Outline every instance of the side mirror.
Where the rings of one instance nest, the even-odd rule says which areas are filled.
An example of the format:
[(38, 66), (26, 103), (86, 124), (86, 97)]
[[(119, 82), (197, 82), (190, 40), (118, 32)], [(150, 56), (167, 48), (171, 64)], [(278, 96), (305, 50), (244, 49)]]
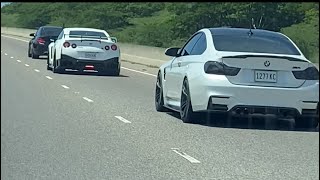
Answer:
[(166, 48), (165, 55), (170, 56), (177, 57), (178, 55), (179, 50), (180, 52), (180, 48), (168, 48), (167, 50)]
[(54, 39), (50, 39), (50, 42), (55, 42), (57, 40)]
[(111, 40), (115, 43), (117, 43), (117, 38), (115, 37), (111, 37)]
[(35, 35), (35, 33), (30, 33), (30, 36), (34, 37)]

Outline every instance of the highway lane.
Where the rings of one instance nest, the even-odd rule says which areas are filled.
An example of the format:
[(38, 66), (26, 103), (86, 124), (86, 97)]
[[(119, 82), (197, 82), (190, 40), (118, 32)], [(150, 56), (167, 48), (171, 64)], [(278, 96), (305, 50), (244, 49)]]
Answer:
[[(46, 60), (35, 60), (27, 57), (27, 43), (22, 41), (1, 37), (1, 79), (2, 91), (1, 110), (2, 117), (1, 124), (1, 148), (2, 177), (37, 177), (46, 176), (52, 178), (67, 179), (71, 178), (90, 179), (220, 179), (319, 179), (319, 132), (305, 132), (234, 128), (224, 128), (193, 124), (184, 124), (178, 119), (171, 115), (164, 113), (157, 113), (154, 109), (153, 98), (155, 77), (121, 69), (121, 77), (112, 77), (77, 75), (54, 74), (45, 69)], [(178, 148), (200, 162), (195, 164), (191, 159), (171, 148)], [(132, 69), (142, 67), (123, 62), (123, 65)], [(114, 116), (121, 116), (132, 123), (125, 123)], [(155, 74), (156, 70), (145, 67), (146, 71)], [(34, 156), (29, 157), (29, 153)]]

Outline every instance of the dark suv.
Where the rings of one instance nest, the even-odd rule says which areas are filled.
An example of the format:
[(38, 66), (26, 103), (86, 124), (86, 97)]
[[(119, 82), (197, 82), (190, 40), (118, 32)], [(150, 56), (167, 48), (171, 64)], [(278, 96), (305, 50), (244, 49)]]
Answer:
[(59, 35), (63, 29), (63, 27), (51, 26), (43, 26), (39, 28), (36, 33), (31, 33), (30, 36), (34, 37), (29, 41), (28, 56), (29, 57), (33, 57), (31, 58), (35, 59), (39, 58), (39, 56), (48, 54), (48, 46), (51, 42), (50, 39), (56, 39)]

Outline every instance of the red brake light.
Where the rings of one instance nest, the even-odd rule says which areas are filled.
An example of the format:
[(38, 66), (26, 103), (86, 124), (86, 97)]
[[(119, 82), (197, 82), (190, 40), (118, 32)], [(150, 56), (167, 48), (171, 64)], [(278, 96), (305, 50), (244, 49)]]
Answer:
[(108, 46), (109, 45), (105, 46), (105, 50), (109, 50), (111, 48)]
[(70, 43), (68, 42), (64, 42), (63, 45), (65, 48), (69, 47), (70, 45)]
[(44, 44), (45, 42), (46, 41), (42, 38), (38, 38), (37, 41), (39, 44)]
[(72, 48), (76, 48), (78, 46), (76, 44), (72, 44), (71, 46)]
[(116, 49), (117, 51), (117, 46), (113, 44), (111, 47), (111, 49), (115, 51)]

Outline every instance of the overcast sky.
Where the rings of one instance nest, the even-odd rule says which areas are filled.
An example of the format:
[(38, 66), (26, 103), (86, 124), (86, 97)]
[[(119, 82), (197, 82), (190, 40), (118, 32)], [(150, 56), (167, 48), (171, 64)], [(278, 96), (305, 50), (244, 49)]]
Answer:
[(9, 3), (10, 2), (1, 2), (1, 8), (5, 5)]

